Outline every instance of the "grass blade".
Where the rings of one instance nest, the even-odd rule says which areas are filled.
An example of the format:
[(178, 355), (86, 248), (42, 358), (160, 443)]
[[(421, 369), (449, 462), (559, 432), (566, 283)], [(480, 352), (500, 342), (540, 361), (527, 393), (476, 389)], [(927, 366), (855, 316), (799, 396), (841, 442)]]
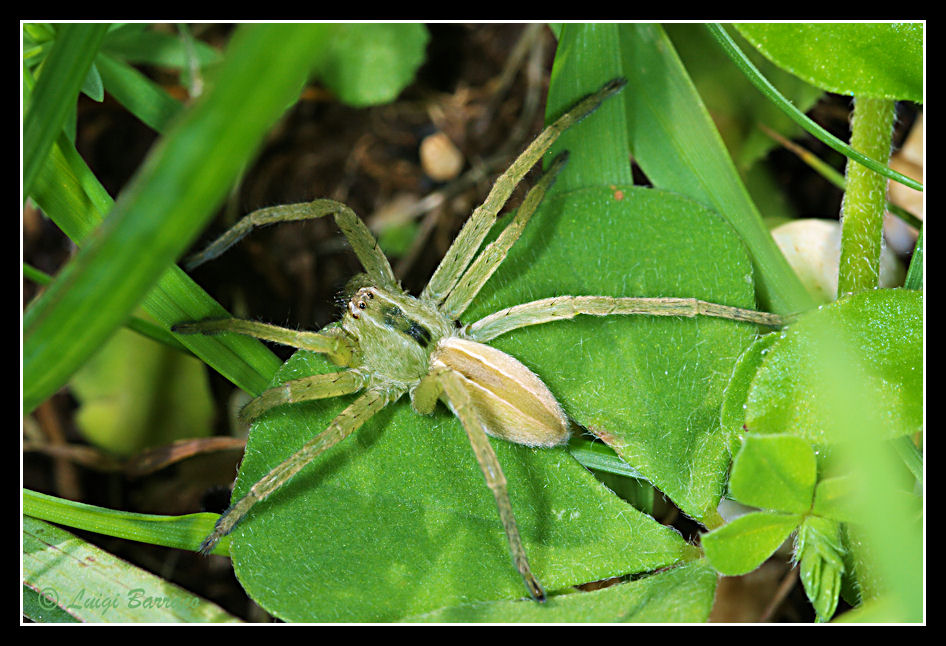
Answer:
[(96, 62), (106, 90), (120, 103), (145, 124), (159, 132), (164, 132), (171, 119), (181, 112), (182, 104), (137, 70), (126, 63), (122, 62), (103, 52), (97, 57)]
[[(196, 551), (202, 540), (213, 528), (218, 515), (209, 513), (200, 513), (177, 516), (170, 516), (135, 513), (109, 509), (55, 497), (23, 488), (23, 515), (109, 536), (192, 551)], [(216, 546), (214, 554), (228, 555), (229, 537)]]
[(29, 195), (34, 181), (49, 152), (50, 148), (65, 124), (67, 116), (75, 106), (78, 94), (108, 28), (108, 24), (85, 23), (81, 24), (66, 24), (59, 27), (56, 39), (50, 52), (43, 65), (43, 72), (35, 88), (23, 125), (23, 196)]

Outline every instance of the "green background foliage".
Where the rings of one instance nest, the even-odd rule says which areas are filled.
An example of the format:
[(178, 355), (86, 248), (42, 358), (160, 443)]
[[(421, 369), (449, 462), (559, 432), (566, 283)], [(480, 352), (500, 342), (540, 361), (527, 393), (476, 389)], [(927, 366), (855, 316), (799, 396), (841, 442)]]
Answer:
[[(854, 603), (867, 602), (865, 617), (917, 618), (921, 602), (920, 497), (922, 461), (909, 437), (922, 432), (923, 293), (903, 289), (865, 292), (803, 315), (784, 331), (758, 338), (754, 327), (727, 321), (587, 317), (517, 331), (493, 342), (540, 374), (575, 421), (599, 436), (635, 472), (712, 532), (702, 537), (706, 560), (676, 532), (634, 508), (593, 477), (566, 449), (536, 450), (495, 441), (530, 560), (553, 597), (544, 606), (516, 601), (523, 594), (493, 503), (458, 422), (441, 408), (430, 417), (416, 416), (404, 401), (390, 407), (255, 510), (232, 536), (233, 568), (250, 596), (278, 618), (315, 621), (703, 621), (709, 614), (718, 573), (749, 572), (797, 528), (803, 583), (820, 619), (829, 619), (844, 585)], [(29, 412), (84, 367), (139, 304), (162, 326), (228, 314), (174, 264), (209, 219), (269, 131), (313, 75), (351, 106), (391, 100), (413, 77), (423, 58), (428, 31), (416, 25), (240, 25), (222, 54), (192, 38), (184, 26), (177, 37), (150, 32), (145, 25), (24, 25), (24, 196), (29, 196), (81, 249), (23, 315), (23, 412)], [(764, 146), (753, 136), (720, 135), (700, 94), (708, 92), (689, 38), (695, 26), (567, 24), (553, 27), (559, 40), (546, 107), (550, 119), (610, 78), (627, 77), (627, 89), (561, 138), (552, 151), (570, 150), (570, 163), (508, 259), (463, 320), (467, 323), (505, 306), (554, 295), (682, 296), (787, 314), (805, 311), (814, 304), (770, 237), (745, 181)], [(739, 32), (777, 66), (821, 89), (922, 101), (922, 26), (740, 25)], [(113, 201), (73, 147), (76, 95), (81, 91), (98, 101), (106, 92), (162, 136), (128, 187)], [(256, 340), (228, 335), (179, 337), (182, 345), (243, 390), (255, 395), (269, 384), (331, 368), (319, 357), (299, 352), (284, 366)], [(326, 425), (348, 400), (341, 399), (275, 411), (253, 426), (235, 496)], [(26, 514), (148, 542), (194, 548), (209, 521), (205, 516), (170, 518), (167, 525), (112, 510), (76, 509), (24, 493)], [(175, 99), (133, 67), (143, 62), (175, 67), (196, 99), (187, 105)], [(764, 509), (724, 525), (715, 509), (726, 488), (731, 451), (741, 451), (729, 481), (729, 495)], [(39, 586), (48, 561), (31, 560), (24, 552), (24, 609), (42, 619)], [(788, 79), (753, 56), (797, 101), (813, 101), (812, 86)], [(570, 589), (579, 582), (633, 574), (641, 577), (591, 594)], [(632, 156), (653, 187), (634, 187), (628, 162)], [(746, 432), (767, 437), (773, 444), (746, 451)], [(801, 438), (819, 449), (812, 474), (812, 453), (798, 450)], [(768, 119), (764, 108), (748, 108), (749, 119)], [(64, 581), (76, 573), (66, 567), (52, 572)], [(77, 579), (105, 591), (111, 583)], [(842, 342), (825, 345), (825, 330)]]

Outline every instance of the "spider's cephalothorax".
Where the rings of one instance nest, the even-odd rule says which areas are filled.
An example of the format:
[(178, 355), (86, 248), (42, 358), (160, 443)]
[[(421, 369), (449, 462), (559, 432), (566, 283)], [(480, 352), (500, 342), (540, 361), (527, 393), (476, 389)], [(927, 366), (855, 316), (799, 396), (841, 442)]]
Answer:
[(354, 359), (359, 369), (376, 382), (396, 385), (405, 390), (414, 386), (427, 374), (430, 355), (441, 339), (454, 331), (454, 324), (434, 307), (398, 289), (374, 287), (362, 287), (350, 299), (340, 325), (358, 350)]
[(388, 261), (363, 222), (345, 205), (329, 200), (272, 207), (251, 213), (187, 263), (188, 269), (215, 257), (259, 225), (332, 215), (366, 271), (350, 283), (353, 292), (341, 322), (317, 332), (295, 331), (253, 321), (230, 319), (183, 323), (172, 328), (179, 333), (235, 332), (323, 354), (343, 370), (292, 380), (265, 391), (245, 406), (240, 415), (250, 421), (277, 406), (362, 392), (330, 425), (256, 483), (222, 515), (200, 549), (206, 553), (250, 511), (322, 453), (348, 436), (384, 407), (407, 394), (416, 412), (427, 415), (443, 400), (462, 423), (487, 484), (493, 494), (516, 567), (533, 599), (544, 600), (545, 593), (532, 571), (519, 535), (501, 467), (486, 434), (523, 445), (546, 447), (562, 444), (568, 437), (568, 419), (543, 381), (517, 360), (485, 343), (514, 329), (584, 315), (713, 316), (772, 326), (783, 324), (779, 316), (685, 298), (649, 298), (563, 295), (510, 307), (469, 324), (457, 327), (460, 317), (505, 258), (568, 157), (564, 152), (556, 158), (536, 185), (527, 194), (515, 216), (494, 241), (478, 250), (515, 187), (561, 133), (622, 88), (625, 81), (617, 78), (584, 99), (545, 129), (497, 180), (483, 204), (472, 213), (419, 297), (410, 296), (401, 289)]

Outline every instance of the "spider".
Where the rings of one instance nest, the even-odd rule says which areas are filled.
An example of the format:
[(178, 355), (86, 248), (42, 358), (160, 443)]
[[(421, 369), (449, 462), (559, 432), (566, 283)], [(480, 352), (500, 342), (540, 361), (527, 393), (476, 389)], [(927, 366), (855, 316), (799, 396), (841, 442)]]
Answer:
[(510, 307), (466, 325), (460, 322), (462, 315), (504, 259), (567, 160), (567, 152), (560, 154), (526, 197), (514, 217), (493, 242), (478, 250), (513, 190), (563, 131), (576, 123), (625, 86), (625, 79), (614, 79), (580, 101), (546, 128), (497, 180), (483, 204), (473, 212), (418, 298), (402, 291), (388, 261), (364, 223), (346, 205), (325, 199), (261, 209), (248, 215), (186, 263), (188, 270), (216, 257), (258, 226), (332, 215), (366, 271), (350, 280), (346, 290), (351, 296), (340, 322), (316, 332), (298, 331), (253, 321), (228, 319), (182, 323), (171, 328), (177, 333), (238, 333), (323, 354), (343, 370), (293, 380), (265, 391), (242, 408), (241, 417), (250, 422), (277, 406), (362, 392), (329, 426), (257, 482), (225, 511), (199, 549), (206, 554), (255, 506), (285, 484), (315, 458), (349, 436), (383, 408), (407, 394), (416, 413), (431, 414), (441, 399), (462, 423), (489, 489), (493, 493), (514, 565), (533, 600), (545, 601), (545, 590), (531, 570), (519, 533), (501, 467), (487, 436), (533, 447), (554, 447), (568, 441), (569, 421), (558, 402), (540, 378), (515, 358), (485, 343), (514, 329), (584, 315), (639, 314), (669, 316), (712, 316), (776, 327), (784, 323), (779, 316), (687, 298), (646, 298), (595, 296), (557, 296)]

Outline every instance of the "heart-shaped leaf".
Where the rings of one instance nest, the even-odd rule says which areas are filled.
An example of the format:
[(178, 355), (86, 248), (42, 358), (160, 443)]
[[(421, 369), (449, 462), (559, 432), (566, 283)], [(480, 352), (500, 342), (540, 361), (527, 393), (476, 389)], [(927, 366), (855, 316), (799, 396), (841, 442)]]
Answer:
[[(379, 413), (353, 436), (318, 459), (253, 511), (235, 530), (230, 548), (235, 572), (250, 596), (275, 616), (291, 621), (389, 621), (462, 604), (524, 597), (526, 590), (513, 566), (495, 505), (460, 423), (442, 406), (430, 417), (418, 416), (403, 399)], [(588, 581), (655, 569), (677, 562), (692, 550), (674, 530), (663, 526), (621, 501), (562, 449), (535, 449), (491, 440), (509, 483), (510, 498), (534, 572), (549, 591)], [(310, 438), (325, 428), (352, 397), (279, 408), (262, 417), (253, 427), (235, 490), (236, 497)], [(276, 382), (338, 369), (316, 355), (299, 351), (278, 371)]]
[(720, 528), (703, 535), (701, 541), (707, 557), (714, 568), (723, 575), (736, 576), (748, 573), (755, 569), (774, 553), (777, 548), (785, 541), (798, 525), (802, 516), (772, 512), (752, 512), (739, 517)]

